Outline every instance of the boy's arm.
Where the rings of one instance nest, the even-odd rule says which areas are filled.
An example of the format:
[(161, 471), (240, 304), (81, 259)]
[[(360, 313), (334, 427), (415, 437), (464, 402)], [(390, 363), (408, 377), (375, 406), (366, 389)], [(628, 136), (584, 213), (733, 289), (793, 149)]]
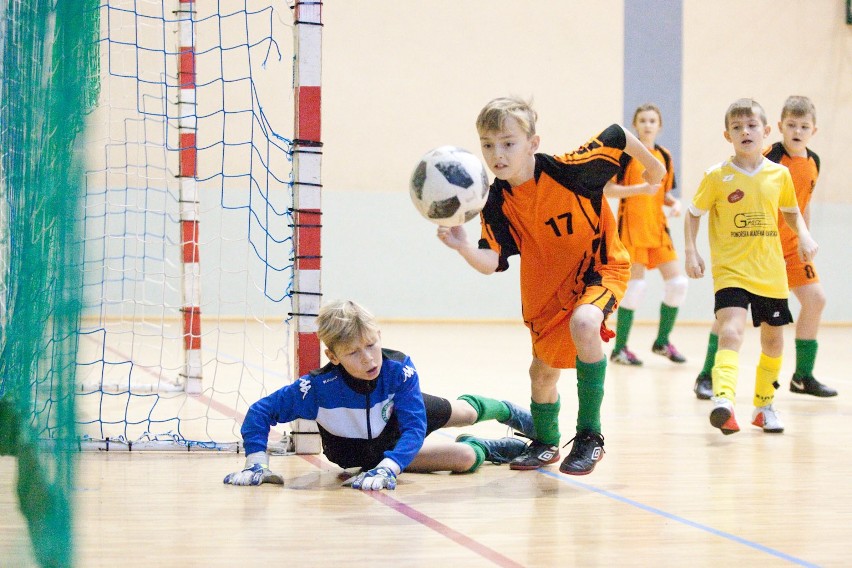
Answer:
[(797, 207), (794, 211), (781, 210), (784, 219), (787, 224), (798, 236), (798, 253), (801, 260), (805, 262), (811, 261), (816, 255), (818, 251), (818, 244), (811, 236), (804, 218)]
[(632, 185), (623, 185), (610, 181), (604, 188), (604, 193), (606, 197), (615, 198), (623, 198), (643, 194), (652, 195), (656, 194), (659, 189), (659, 184), (654, 185), (647, 183)]
[(254, 485), (260, 485), (264, 483), (284, 484), (283, 477), (269, 470), (269, 457), (266, 451), (269, 433), (272, 426), (281, 422), (288, 422), (295, 418), (295, 412), (282, 413), (282, 408), (293, 408), (292, 399), (287, 396), (288, 387), (284, 387), (270, 395), (259, 400), (252, 404), (247, 412), (241, 428), (241, 434), (246, 455), (245, 465), (242, 470), (228, 474), (223, 480), (225, 484), (245, 486)]
[(456, 251), (465, 259), (468, 264), (481, 273), (488, 275), (492, 274), (497, 270), (499, 263), (499, 256), (496, 251), (489, 249), (481, 249), (470, 243), (467, 238), (467, 234), (463, 225), (452, 227), (438, 227), (437, 234), (438, 239), (448, 247)]
[(666, 173), (665, 165), (652, 154), (638, 138), (626, 129), (623, 129), (626, 139), (625, 151), (634, 158), (638, 159), (645, 168), (643, 173), (643, 177), (648, 184), (656, 186), (661, 182)]
[(696, 244), (696, 240), (700, 224), (700, 215), (695, 215), (691, 207), (689, 207), (685, 216), (685, 224), (684, 228), (685, 238), (685, 244), (684, 253), (686, 274), (691, 278), (701, 278), (704, 276), (705, 266), (704, 261), (697, 250)]

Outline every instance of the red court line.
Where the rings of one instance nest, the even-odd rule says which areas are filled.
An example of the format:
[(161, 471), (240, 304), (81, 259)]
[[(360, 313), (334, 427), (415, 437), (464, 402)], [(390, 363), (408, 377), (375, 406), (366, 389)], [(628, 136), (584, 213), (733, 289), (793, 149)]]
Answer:
[[(469, 537), (453, 529), (431, 517), (392, 497), (384, 491), (364, 491), (362, 492), (388, 507), (429, 529), (449, 539), (498, 566), (510, 568), (523, 568), (523, 565), (518, 563)], [(309, 455), (298, 455), (303, 459), (320, 469), (330, 469), (328, 465), (317, 457)]]

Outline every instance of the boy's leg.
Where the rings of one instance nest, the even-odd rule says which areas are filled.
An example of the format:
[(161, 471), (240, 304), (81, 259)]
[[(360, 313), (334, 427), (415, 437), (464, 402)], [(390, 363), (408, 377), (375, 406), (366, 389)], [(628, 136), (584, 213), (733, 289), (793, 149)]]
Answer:
[[(453, 414), (447, 425), (448, 427), (469, 425), (488, 420), (495, 420), (506, 425), (532, 439), (536, 439), (536, 432), (530, 411), (508, 401), (502, 401), (478, 395), (465, 394), (459, 397), (458, 402), (453, 404)], [(468, 405), (473, 409), (473, 413), (466, 411)]]
[(791, 288), (800, 303), (801, 307), (796, 326), (796, 369), (789, 386), (792, 393), (810, 394), (819, 397), (830, 397), (838, 395), (836, 390), (821, 383), (813, 377), (813, 372), (818, 346), (816, 339), (822, 311), (825, 305), (825, 293), (820, 282)]
[(638, 366), (642, 365), (642, 361), (627, 348), (627, 343), (634, 319), (635, 311), (641, 304), (647, 285), (644, 279), (644, 266), (635, 263), (631, 268), (631, 280), (629, 280), (625, 294), (616, 312), (616, 331), (615, 342), (611, 356), (612, 361), (619, 364)]
[(604, 385), (607, 363), (602, 350), (599, 328), (603, 322), (603, 313), (598, 305), (586, 304), (577, 307), (572, 318), (572, 333), (578, 354), (576, 360), (578, 404), (576, 431), (571, 450), (559, 468), (561, 472), (573, 475), (584, 475), (590, 473), (603, 455), (604, 440), (601, 431), (600, 411), (604, 394)]
[(664, 296), (660, 308), (660, 317), (657, 337), (652, 347), (654, 353), (667, 357), (673, 362), (682, 363), (687, 361), (670, 342), (670, 334), (674, 326), (680, 306), (685, 299), (688, 286), (688, 279), (682, 273), (676, 260), (672, 260), (662, 264), (658, 267), (664, 280)]
[(427, 440), (405, 471), (423, 473), (439, 471), (449, 471), (457, 473), (473, 472), (486, 460), (486, 451), (481, 447), (465, 443), (450, 443)]
[(713, 392), (712, 385), (712, 370), (715, 363), (715, 358), (718, 347), (717, 320), (714, 320), (713, 329), (710, 333), (708, 339), (708, 343), (703, 368), (696, 379), (693, 391), (699, 399), (708, 400), (712, 397)]
[(560, 404), (557, 383), (561, 370), (549, 366), (538, 358), (534, 358), (530, 368), (531, 387), (532, 393), (530, 410), (537, 435), (535, 440), (530, 444), (525, 452), (510, 462), (510, 468), (516, 470), (532, 470), (559, 460), (558, 446), (560, 439), (560, 435), (558, 419)]
[[(739, 427), (736, 421), (733, 410), (733, 404), (735, 400), (739, 366), (739, 350), (741, 346), (748, 312), (746, 308), (734, 305), (717, 309), (716, 314), (718, 325), (719, 348), (715, 357), (715, 363), (712, 371), (713, 397), (714, 407), (710, 415), (710, 421), (713, 426), (720, 429), (722, 433), (728, 435), (739, 431)], [(719, 293), (717, 293), (717, 306), (721, 305)]]

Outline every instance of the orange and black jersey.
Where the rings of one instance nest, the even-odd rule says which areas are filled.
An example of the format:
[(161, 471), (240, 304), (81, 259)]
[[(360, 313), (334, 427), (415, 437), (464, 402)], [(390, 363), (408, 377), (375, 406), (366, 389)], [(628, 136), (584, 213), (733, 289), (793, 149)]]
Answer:
[[(807, 148), (807, 156), (798, 157), (790, 156), (785, 149), (782, 142), (776, 142), (764, 151), (764, 156), (773, 162), (783, 165), (788, 168), (792, 177), (798, 204), (801, 212), (805, 212), (811, 200), (820, 170), (820, 160), (817, 154)], [(785, 255), (792, 255), (797, 254), (798, 240), (794, 231), (784, 222), (779, 218), (779, 231)]]
[(573, 152), (559, 156), (536, 154), (533, 178), (515, 188), (499, 178), (492, 184), (487, 203), (481, 214), (482, 234), (478, 247), (493, 250), (499, 254), (498, 272), (508, 269), (508, 258), (519, 253), (521, 265), (521, 293), (525, 321), (530, 325), (552, 317), (555, 303), (566, 307), (590, 285), (603, 285), (621, 299), (629, 274), (630, 260), (626, 250), (618, 238), (614, 218), (603, 193), (604, 186), (619, 171), (626, 142), (625, 134), (621, 126), (614, 124)]
[[(672, 156), (668, 150), (656, 144), (651, 150), (652, 155), (663, 162), (666, 172), (660, 183), (660, 188), (654, 195), (640, 194), (619, 199), (618, 226), (620, 238), (630, 251), (638, 248), (657, 248), (671, 246), (671, 240), (663, 207), (667, 193), (676, 187)], [(627, 186), (643, 184), (645, 167), (626, 153), (621, 158), (621, 169), (615, 179), (617, 184)]]

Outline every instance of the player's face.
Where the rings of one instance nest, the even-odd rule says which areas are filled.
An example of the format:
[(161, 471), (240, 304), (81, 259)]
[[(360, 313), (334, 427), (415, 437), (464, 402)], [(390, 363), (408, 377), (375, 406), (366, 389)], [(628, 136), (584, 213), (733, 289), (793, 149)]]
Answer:
[(347, 372), (354, 378), (368, 381), (375, 380), (380, 374), (382, 363), (381, 341), (380, 332), (373, 335), (369, 335), (349, 344), (340, 344), (332, 351), (326, 348), (326, 355), (332, 363), (342, 365)]
[(644, 143), (648, 144), (652, 144), (655, 140), (658, 133), (661, 128), (661, 123), (660, 118), (656, 111), (652, 110), (646, 110), (637, 114), (634, 123), (634, 127), (637, 133), (638, 138)]
[(533, 177), (535, 165), (534, 155), (538, 147), (539, 139), (538, 135), (528, 136), (516, 119), (510, 117), (506, 119), (502, 129), (498, 131), (487, 131), (480, 134), (481, 147), (484, 159), (488, 167), (497, 178), (507, 181), (513, 186), (520, 185)]
[(783, 138), (783, 144), (789, 153), (793, 155), (800, 156), (806, 155), (806, 148), (811, 138), (816, 132), (816, 128), (813, 120), (810, 114), (803, 116), (786, 116), (778, 125)]
[(732, 143), (736, 154), (740, 154), (757, 155), (762, 153), (763, 144), (770, 131), (770, 127), (762, 122), (762, 121), (757, 115), (740, 115), (729, 118), (728, 123), (728, 127), (725, 133), (725, 138)]

